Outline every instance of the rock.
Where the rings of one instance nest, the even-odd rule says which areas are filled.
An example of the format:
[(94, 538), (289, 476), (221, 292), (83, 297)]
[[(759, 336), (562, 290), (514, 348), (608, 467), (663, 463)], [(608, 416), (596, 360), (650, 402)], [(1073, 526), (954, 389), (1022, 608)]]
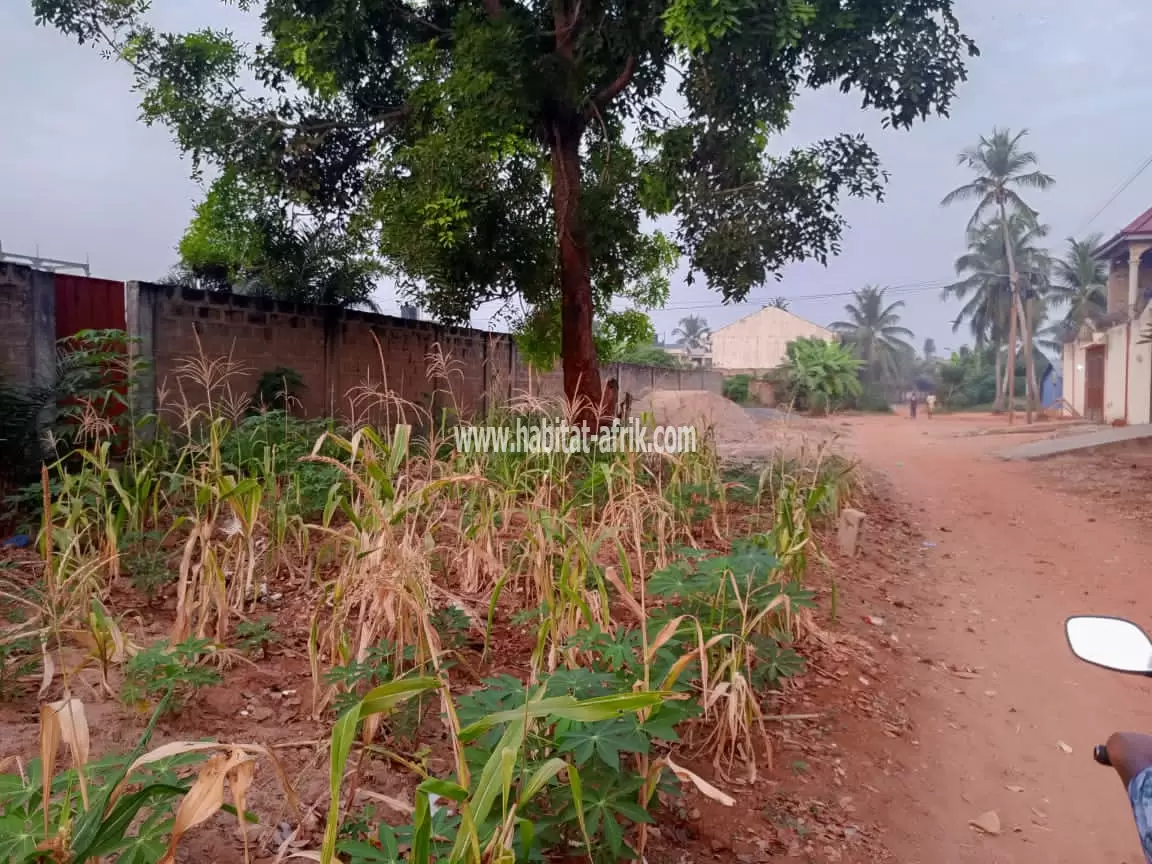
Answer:
[(969, 825), (984, 833), (993, 836), (998, 836), (1001, 832), (1001, 823), (998, 814), (994, 811), (988, 811), (974, 819), (970, 820)]
[(693, 808), (688, 814), (688, 818), (693, 821), (698, 821), (701, 817), (701, 811), (697, 808)]
[(837, 539), (839, 551), (850, 558), (856, 556), (864, 521), (866, 517), (862, 511), (847, 507), (840, 515)]
[(711, 841), (711, 848), (714, 853), (719, 853), (728, 849), (728, 842), (721, 838), (713, 838)]

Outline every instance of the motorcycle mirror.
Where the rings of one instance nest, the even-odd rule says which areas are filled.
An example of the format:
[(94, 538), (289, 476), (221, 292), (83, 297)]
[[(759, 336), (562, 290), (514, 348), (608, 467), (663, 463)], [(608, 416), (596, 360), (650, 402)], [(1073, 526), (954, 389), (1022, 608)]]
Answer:
[(1152, 641), (1138, 625), (1120, 618), (1100, 616), (1073, 616), (1066, 621), (1066, 634), (1070, 648), (1077, 657), (1087, 662), (1116, 671), (1152, 675)]

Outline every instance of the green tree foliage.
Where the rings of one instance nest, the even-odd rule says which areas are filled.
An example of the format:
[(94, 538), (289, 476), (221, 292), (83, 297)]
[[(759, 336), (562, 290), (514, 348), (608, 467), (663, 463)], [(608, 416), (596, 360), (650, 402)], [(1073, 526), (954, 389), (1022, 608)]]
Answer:
[(347, 307), (360, 306), (374, 307), (371, 297), (377, 279), (384, 271), (365, 233), (339, 218), (318, 219), (244, 182), (231, 168), (214, 182), (204, 200), (195, 209), (194, 216), (179, 244), (180, 264), (170, 276), (171, 281), (191, 282), (209, 289), (224, 289), (294, 301)]
[(899, 309), (903, 308), (904, 301), (887, 303), (885, 297), (886, 289), (867, 285), (864, 289), (854, 291), (854, 301), (845, 305), (847, 320), (833, 322), (829, 328), (840, 334), (844, 343), (852, 348), (863, 363), (863, 373), (870, 384), (880, 384), (899, 381), (903, 371), (915, 357), (915, 350), (907, 340), (913, 337), (912, 331), (900, 325)]
[[(592, 322), (604, 299), (668, 274), (660, 268), (669, 241), (644, 227), (646, 217), (674, 216), (676, 251), (727, 300), (740, 300), (791, 261), (833, 254), (845, 225), (835, 206), (844, 196), (879, 197), (884, 179), (876, 155), (861, 137), (846, 133), (787, 153), (769, 143), (786, 126), (799, 89), (836, 85), (901, 129), (933, 113), (946, 113), (976, 46), (959, 30), (951, 0), (627, 0), (329, 0), (246, 0), (240, 5), (260, 9), (264, 38), (251, 50), (224, 30), (160, 33), (147, 23), (148, 0), (31, 0), (38, 19), (83, 42), (95, 42), (133, 67), (146, 121), (165, 123), (195, 162), (234, 170), (249, 183), (319, 214), (348, 213), (349, 224), (371, 231), (400, 285), (443, 321), (461, 322), (482, 302), (520, 296), (531, 310), (555, 310), (559, 316), (566, 392), (600, 398)], [(665, 107), (671, 89), (679, 106)]]
[(658, 366), (669, 368), (677, 368), (683, 365), (679, 358), (658, 345), (652, 344), (645, 345), (634, 345), (624, 352), (619, 358), (621, 362)]
[(847, 400), (861, 395), (860, 373), (864, 364), (849, 347), (817, 338), (801, 338), (788, 343), (786, 350), (786, 357), (777, 380), (785, 385), (787, 400), (800, 410), (810, 410), (822, 413), (833, 410)]
[(711, 331), (706, 321), (702, 316), (690, 315), (680, 320), (678, 325), (673, 331), (673, 336), (678, 337), (680, 343), (685, 349), (689, 356), (695, 352), (703, 352), (709, 350), (711, 345)]
[[(951, 191), (941, 202), (946, 206), (959, 201), (975, 201), (976, 205), (968, 224), (969, 233), (973, 232), (990, 213), (1005, 224), (1013, 214), (1023, 221), (1036, 222), (1037, 213), (1021, 197), (1019, 189), (1045, 190), (1054, 184), (1053, 178), (1037, 169), (1038, 159), (1035, 152), (1023, 150), (1022, 141), (1028, 130), (1022, 130), (1014, 135), (1007, 129), (994, 129), (991, 137), (982, 137), (977, 145), (960, 152), (957, 162), (977, 174), (974, 180)], [(1029, 407), (1033, 407), (1039, 398), (1037, 381), (1032, 363), (1032, 336), (1034, 329), (1027, 317), (1025, 285), (1019, 285), (1019, 289), (1011, 298), (1019, 328), (1022, 332), (1028, 366), (1027, 378)], [(1009, 240), (1010, 235), (1002, 232), (1001, 238), (1005, 246), (1010, 285), (1018, 284), (1020, 275)], [(1014, 344), (1010, 350), (1015, 354)]]
[[(1033, 333), (1044, 314), (1044, 297), (1048, 290), (1051, 263), (1047, 251), (1036, 244), (1047, 235), (1048, 229), (1026, 214), (1013, 211), (1003, 222), (998, 216), (968, 232), (968, 251), (955, 261), (958, 280), (942, 290), (945, 297), (955, 297), (963, 303), (960, 313), (953, 323), (954, 332), (966, 321), (978, 349), (990, 344), (995, 350), (995, 380), (1002, 383), (1002, 349), (1007, 345), (1010, 319), (1012, 313), (1009, 260), (1006, 250), (1010, 248), (1022, 285), (1027, 286), (1028, 307), (1032, 312), (1029, 323)], [(1001, 408), (1004, 386), (999, 386), (994, 392), (994, 407)]]
[(1094, 250), (1100, 246), (1102, 234), (1093, 234), (1081, 240), (1069, 237), (1064, 255), (1052, 261), (1052, 276), (1050, 288), (1052, 305), (1062, 305), (1065, 309), (1063, 320), (1054, 324), (1054, 329), (1050, 331), (1057, 339), (1072, 338), (1086, 322), (1105, 313), (1107, 306), (1107, 264), (1094, 256)]

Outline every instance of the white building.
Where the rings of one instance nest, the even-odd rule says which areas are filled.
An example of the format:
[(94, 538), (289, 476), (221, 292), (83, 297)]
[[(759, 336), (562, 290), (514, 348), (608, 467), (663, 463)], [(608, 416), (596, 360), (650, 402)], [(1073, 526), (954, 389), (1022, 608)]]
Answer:
[(1065, 343), (1063, 351), (1063, 380), (1065, 397), (1076, 411), (1087, 419), (1110, 423), (1143, 424), (1152, 422), (1152, 344), (1142, 344), (1143, 336), (1152, 322), (1148, 301), (1152, 292), (1152, 208), (1138, 218), (1096, 250), (1095, 257), (1109, 263), (1107, 290), (1107, 313), (1086, 324), (1071, 342)]
[(726, 326), (713, 331), (711, 336), (712, 364), (714, 368), (738, 370), (768, 370), (776, 367), (784, 360), (788, 343), (802, 337), (817, 338), (832, 342), (838, 338), (833, 332), (782, 309), (774, 307), (766, 307)]

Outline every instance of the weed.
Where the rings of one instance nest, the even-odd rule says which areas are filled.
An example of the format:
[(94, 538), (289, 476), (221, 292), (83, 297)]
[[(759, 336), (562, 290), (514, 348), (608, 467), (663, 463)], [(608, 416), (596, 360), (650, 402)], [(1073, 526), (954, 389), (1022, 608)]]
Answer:
[(252, 403), (262, 409), (285, 411), (294, 403), (298, 403), (300, 395), (305, 387), (303, 379), (299, 372), (288, 367), (278, 366), (263, 373), (258, 380)]
[(166, 556), (159, 550), (137, 549), (124, 555), (122, 561), (122, 569), (128, 573), (132, 586), (151, 603), (157, 598), (162, 590), (174, 582), (177, 575)]
[(219, 672), (206, 666), (204, 661), (216, 650), (208, 639), (189, 639), (170, 648), (166, 639), (136, 653), (127, 663), (120, 698), (126, 705), (139, 707), (163, 702), (171, 710), (176, 710), (197, 689), (219, 683), (221, 679)]
[(236, 627), (237, 647), (246, 654), (253, 656), (258, 655), (267, 659), (271, 646), (280, 641), (280, 635), (273, 629), (277, 623), (274, 617), (265, 616), (258, 619), (240, 622)]

